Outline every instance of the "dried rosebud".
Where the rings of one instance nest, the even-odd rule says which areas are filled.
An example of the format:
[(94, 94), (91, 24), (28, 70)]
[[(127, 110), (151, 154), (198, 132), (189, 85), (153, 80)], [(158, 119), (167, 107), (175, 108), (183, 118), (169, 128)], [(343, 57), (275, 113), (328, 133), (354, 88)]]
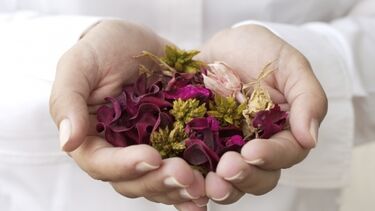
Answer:
[(224, 97), (231, 97), (229, 96), (235, 97), (239, 102), (243, 102), (244, 98), (241, 92), (242, 83), (239, 77), (228, 65), (223, 62), (216, 62), (212, 64), (208, 64), (207, 72), (205, 76), (203, 73), (203, 78), (205, 87)]
[(269, 110), (261, 111), (257, 113), (256, 114), (254, 118), (252, 123), (257, 130), (258, 130), (258, 134), (260, 138), (264, 138), (267, 139), (278, 132), (279, 132), (284, 129), (286, 122), (288, 114), (287, 112), (283, 111), (281, 111), (279, 106), (276, 104), (274, 107)]

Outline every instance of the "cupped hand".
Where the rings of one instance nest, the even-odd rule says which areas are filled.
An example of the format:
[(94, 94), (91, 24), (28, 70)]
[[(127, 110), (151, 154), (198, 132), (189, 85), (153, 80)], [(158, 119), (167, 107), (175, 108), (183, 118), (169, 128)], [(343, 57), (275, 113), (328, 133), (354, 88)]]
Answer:
[(174, 204), (182, 210), (206, 210), (205, 205), (208, 201), (204, 188), (204, 178), (200, 173), (193, 171), (187, 163), (179, 158), (174, 158), (162, 160), (160, 155), (153, 147), (146, 145), (137, 145), (124, 148), (115, 148), (108, 143), (96, 132), (95, 127), (97, 122), (95, 113), (98, 107), (106, 103), (104, 98), (108, 96), (118, 96), (124, 84), (131, 82), (138, 76), (138, 65), (143, 64), (152, 70), (153, 66), (150, 61), (134, 57), (144, 50), (160, 55), (164, 51), (164, 47), (168, 42), (144, 27), (122, 21), (112, 20), (106, 20), (98, 23), (90, 28), (72, 48), (65, 53), (59, 61), (50, 99), (50, 112), (52, 117), (59, 129), (61, 146), (63, 150), (68, 152), (78, 165), (92, 177), (99, 180), (109, 181), (117, 192), (127, 197), (133, 198), (138, 197), (144, 197), (152, 201), (168, 204)]
[(289, 112), (290, 129), (277, 133), (268, 140), (256, 139), (249, 141), (242, 149), (241, 153), (228, 152), (222, 156), (217, 167), (216, 173), (210, 172), (206, 178), (206, 192), (209, 197), (218, 203), (227, 204), (237, 201), (246, 193), (257, 195), (267, 193), (277, 185), (281, 169), (290, 167), (302, 161), (307, 155), (310, 149), (316, 146), (319, 126), (327, 111), (327, 100), (324, 92), (319, 82), (316, 78), (307, 59), (297, 50), (266, 28), (258, 25), (247, 25), (223, 31), (214, 36), (203, 48), (199, 58), (207, 62), (224, 61), (236, 71), (244, 82), (255, 81), (258, 75), (268, 63), (276, 70), (261, 83), (269, 92), (273, 101)]

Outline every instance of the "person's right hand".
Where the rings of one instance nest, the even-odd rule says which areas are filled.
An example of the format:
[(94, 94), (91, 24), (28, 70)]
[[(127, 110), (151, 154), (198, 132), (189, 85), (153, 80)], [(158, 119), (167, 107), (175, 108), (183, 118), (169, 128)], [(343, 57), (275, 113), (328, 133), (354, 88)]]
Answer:
[(204, 183), (204, 177), (198, 172), (193, 170), (186, 162), (179, 158), (174, 158), (162, 160), (160, 155), (153, 147), (146, 145), (136, 145), (123, 148), (114, 148), (95, 132), (96, 120), (95, 112), (98, 107), (106, 103), (104, 98), (108, 96), (117, 96), (121, 91), (123, 85), (132, 81), (138, 75), (137, 70), (140, 63), (152, 68), (152, 63), (144, 59), (134, 59), (134, 55), (139, 55), (141, 51), (145, 50), (158, 55), (162, 53), (167, 42), (152, 32), (140, 26), (121, 21), (107, 20), (102, 21), (90, 28), (76, 44), (62, 56), (58, 64), (56, 75), (50, 99), (50, 112), (52, 117), (59, 129), (61, 146), (64, 151), (68, 152), (78, 165), (92, 177), (99, 180), (109, 181), (117, 192), (129, 198), (144, 197), (152, 201), (167, 204), (173, 204), (181, 210), (206, 210), (205, 204), (209, 201), (205, 196)]

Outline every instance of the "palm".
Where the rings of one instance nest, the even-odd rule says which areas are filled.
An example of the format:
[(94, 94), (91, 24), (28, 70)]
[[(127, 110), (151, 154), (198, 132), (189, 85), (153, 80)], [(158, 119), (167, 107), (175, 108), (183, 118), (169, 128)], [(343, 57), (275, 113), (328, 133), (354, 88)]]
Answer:
[[(290, 116), (289, 121), (291, 129), (276, 134), (267, 141), (258, 139), (249, 142), (242, 148), (241, 155), (237, 153), (230, 153), (223, 155), (218, 165), (216, 173), (209, 174), (206, 179), (206, 191), (213, 199), (220, 198), (217, 202), (227, 204), (238, 200), (244, 193), (263, 194), (271, 190), (277, 183), (281, 169), (289, 167), (303, 160), (311, 147), (315, 146), (316, 136), (311, 133), (316, 130), (319, 123), (324, 117), (327, 105), (324, 92), (314, 75), (306, 58), (297, 50), (267, 29), (256, 25), (250, 25), (224, 31), (216, 35), (203, 47), (200, 59), (207, 62), (224, 61), (238, 73), (244, 83), (255, 81), (260, 73), (268, 64), (273, 63), (268, 67), (276, 70), (262, 81), (262, 85), (268, 90), (274, 102), (282, 105), (282, 109), (290, 110)], [(243, 176), (234, 179), (233, 175), (237, 175), (240, 171)], [(226, 198), (219, 197), (229, 192)], [(232, 178), (227, 180), (222, 178)]]
[(89, 67), (82, 72), (89, 88), (88, 92), (87, 104), (90, 114), (90, 127), (88, 135), (96, 135), (95, 129), (96, 117), (95, 112), (98, 107), (106, 103), (104, 99), (109, 96), (115, 96), (119, 95), (124, 84), (130, 83), (137, 77), (139, 63), (151, 68), (151, 62), (142, 58), (133, 58), (144, 50), (159, 54), (163, 52), (164, 44), (158, 36), (151, 34), (147, 31), (134, 27), (127, 27), (114, 23), (109, 26), (97, 26), (88, 33), (84, 37), (77, 46), (84, 55), (80, 56), (84, 58), (80, 61), (86, 64), (80, 64), (83, 66), (88, 65)]
[(291, 67), (307, 61), (298, 53), (295, 49), (272, 33), (265, 29), (259, 30), (255, 33), (251, 31), (253, 29), (245, 29), (249, 32), (236, 33), (226, 34), (224, 32), (220, 35), (214, 37), (203, 49), (201, 57), (204, 60), (208, 62), (219, 61), (224, 61), (230, 65), (240, 76), (244, 83), (247, 83), (256, 80), (259, 74), (266, 66), (268, 64), (273, 63), (268, 67), (277, 70), (272, 74), (263, 81), (270, 93), (273, 100), (279, 103), (286, 103), (285, 85), (289, 79), (287, 77), (291, 71), (295, 71)]

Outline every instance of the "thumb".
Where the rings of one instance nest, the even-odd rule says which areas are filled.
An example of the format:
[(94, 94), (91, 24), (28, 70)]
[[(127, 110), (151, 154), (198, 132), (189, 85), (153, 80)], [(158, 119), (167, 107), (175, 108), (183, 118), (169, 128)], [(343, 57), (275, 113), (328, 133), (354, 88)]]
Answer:
[(62, 56), (58, 64), (55, 79), (52, 90), (49, 103), (50, 109), (50, 113), (55, 123), (59, 129), (59, 136), (61, 149), (68, 152), (75, 150), (85, 139), (89, 126), (89, 117), (87, 101), (97, 74), (97, 65), (94, 52), (83, 43), (79, 42)]
[[(297, 57), (288, 60), (288, 67), (284, 66), (289, 72), (285, 81), (284, 88), (282, 89), (290, 106), (290, 124), (292, 133), (299, 142), (301, 146), (307, 149), (313, 148), (317, 144), (319, 127), (326, 114), (328, 105), (326, 96), (324, 91), (314, 74), (309, 63), (304, 56), (298, 55)], [(283, 67), (283, 64), (279, 65)]]

